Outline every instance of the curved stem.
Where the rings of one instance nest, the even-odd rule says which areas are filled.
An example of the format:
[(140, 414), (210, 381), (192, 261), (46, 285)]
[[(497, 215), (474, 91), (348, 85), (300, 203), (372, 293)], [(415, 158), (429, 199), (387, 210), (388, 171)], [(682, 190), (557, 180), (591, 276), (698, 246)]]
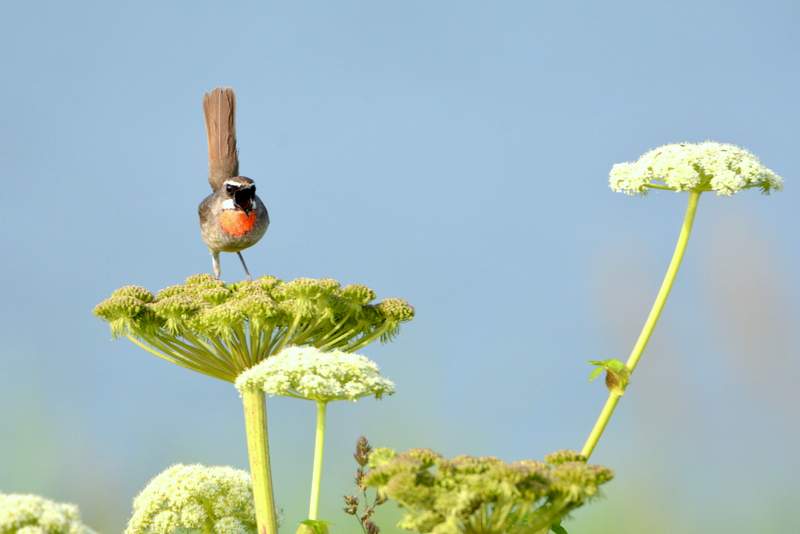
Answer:
[(257, 525), (259, 534), (277, 534), (277, 520), (275, 510), (273, 489), (270, 464), (266, 410), (264, 392), (259, 390), (243, 389), (242, 395), (248, 451), (256, 512)]
[[(221, 380), (230, 381), (225, 375), (222, 375), (212, 370), (204, 368), (192, 361), (188, 361), (176, 354), (168, 354), (155, 349), (142, 342), (128, 334), (127, 338), (133, 343), (148, 352), (166, 361), (193, 371)], [(150, 340), (147, 342), (154, 341), (156, 340)]]
[[(631, 352), (626, 364), (629, 374), (634, 371), (646, 347), (660, 316), (670, 292), (682, 261), (691, 232), (698, 203), (701, 193), (697, 191), (689, 192), (689, 198), (680, 233), (670, 263), (655, 300), (640, 334)], [(621, 396), (622, 391), (612, 390), (581, 452), (587, 458), (591, 455), (612, 415)]]
[(316, 401), (316, 430), (314, 459), (310, 500), (309, 509), (309, 519), (313, 520), (317, 520), (318, 516), (322, 470), (325, 430), (325, 423), (327, 402)]

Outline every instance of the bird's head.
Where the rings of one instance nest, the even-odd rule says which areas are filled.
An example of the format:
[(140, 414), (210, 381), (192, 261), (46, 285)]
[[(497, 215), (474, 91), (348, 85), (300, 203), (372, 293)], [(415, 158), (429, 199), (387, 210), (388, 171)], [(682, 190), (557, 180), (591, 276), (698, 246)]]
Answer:
[(255, 183), (252, 179), (242, 176), (237, 176), (225, 180), (222, 187), (221, 193), (226, 200), (230, 199), (235, 207), (242, 210), (248, 214), (254, 208), (255, 204), (254, 200), (256, 191)]

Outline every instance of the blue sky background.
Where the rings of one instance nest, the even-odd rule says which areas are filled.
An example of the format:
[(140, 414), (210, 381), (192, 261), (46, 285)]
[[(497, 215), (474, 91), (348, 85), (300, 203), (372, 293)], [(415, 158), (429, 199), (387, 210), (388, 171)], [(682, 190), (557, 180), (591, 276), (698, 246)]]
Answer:
[[(332, 407), (322, 508), (340, 533), (357, 530), (340, 511), (340, 496), (351, 488), (350, 448), (362, 432), (378, 445), (431, 447), (448, 454), (493, 454), (508, 460), (539, 457), (554, 449), (580, 447), (605, 397), (603, 385), (587, 383), (588, 359), (627, 356), (669, 260), (686, 198), (663, 192), (643, 199), (614, 194), (606, 187), (609, 167), (666, 142), (714, 140), (744, 145), (786, 179), (786, 191), (766, 198), (752, 191), (732, 198), (703, 197), (684, 267), (659, 329), (593, 460), (617, 470), (603, 500), (575, 514), (571, 533), (787, 532), (800, 530), (798, 507), (798, 295), (797, 126), (800, 122), (797, 2), (290, 2), (28, 2), (5, 2), (0, 10), (0, 158), (2, 178), (0, 361), (0, 491), (37, 493), (80, 504), (85, 520), (103, 532), (121, 532), (133, 497), (149, 479), (175, 461), (247, 466), (241, 409), (233, 387), (171, 366), (111, 336), (90, 310), (114, 288), (131, 282), (157, 289), (211, 268), (197, 228), (196, 207), (207, 191), (201, 94), (220, 84), (238, 91), (241, 171), (255, 179), (274, 221), (265, 239), (246, 254), (252, 272), (283, 277), (324, 276), (369, 284), (382, 296), (404, 296), (417, 307), (417, 317), (393, 344), (366, 350), (399, 385), (396, 397)], [(304, 512), (311, 464), (313, 406), (279, 399), (270, 403), (273, 462), (288, 533)], [(242, 275), (234, 257), (225, 256), (222, 271), (229, 281)]]

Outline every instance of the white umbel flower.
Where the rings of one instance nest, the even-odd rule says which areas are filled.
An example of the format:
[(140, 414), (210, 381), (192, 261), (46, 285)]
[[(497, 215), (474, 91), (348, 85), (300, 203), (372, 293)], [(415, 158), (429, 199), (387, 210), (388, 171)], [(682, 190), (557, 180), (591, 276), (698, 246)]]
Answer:
[(214, 532), (220, 534), (256, 534), (256, 523), (254, 503), (250, 477), (246, 472), (228, 467), (208, 467), (201, 465), (188, 465), (176, 464), (154, 478), (134, 500), (133, 514), (124, 534), (166, 534)]
[(94, 531), (90, 529), (81, 522), (78, 508), (73, 505), (54, 502), (36, 495), (22, 494), (0, 494), (0, 533), (41, 534), (94, 534)]
[(761, 163), (756, 156), (746, 150), (730, 144), (710, 142), (686, 143), (665, 145), (647, 152), (634, 162), (615, 164), (610, 173), (609, 184), (612, 190), (632, 195), (645, 194), (650, 188), (680, 191), (713, 191), (720, 195), (730, 196), (744, 189), (758, 188), (765, 193), (782, 189), (783, 179)]
[(257, 365), (243, 372), (237, 377), (235, 385), (241, 391), (245, 389), (261, 390), (273, 396), (286, 396), (324, 402), (335, 400), (355, 400), (362, 397), (373, 396), (377, 398), (394, 393), (394, 383), (380, 375), (378, 366), (366, 357), (356, 354), (335, 350), (327, 353), (311, 346), (292, 346), (284, 349), (276, 355), (268, 358)]

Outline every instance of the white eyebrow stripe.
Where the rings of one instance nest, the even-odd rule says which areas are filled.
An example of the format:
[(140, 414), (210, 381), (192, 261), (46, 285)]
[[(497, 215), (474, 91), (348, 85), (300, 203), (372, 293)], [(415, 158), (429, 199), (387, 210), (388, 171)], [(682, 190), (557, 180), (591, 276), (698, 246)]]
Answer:
[(224, 185), (231, 185), (239, 187), (243, 187), (241, 186), (245, 185), (240, 182), (232, 180), (226, 180), (224, 183)]

